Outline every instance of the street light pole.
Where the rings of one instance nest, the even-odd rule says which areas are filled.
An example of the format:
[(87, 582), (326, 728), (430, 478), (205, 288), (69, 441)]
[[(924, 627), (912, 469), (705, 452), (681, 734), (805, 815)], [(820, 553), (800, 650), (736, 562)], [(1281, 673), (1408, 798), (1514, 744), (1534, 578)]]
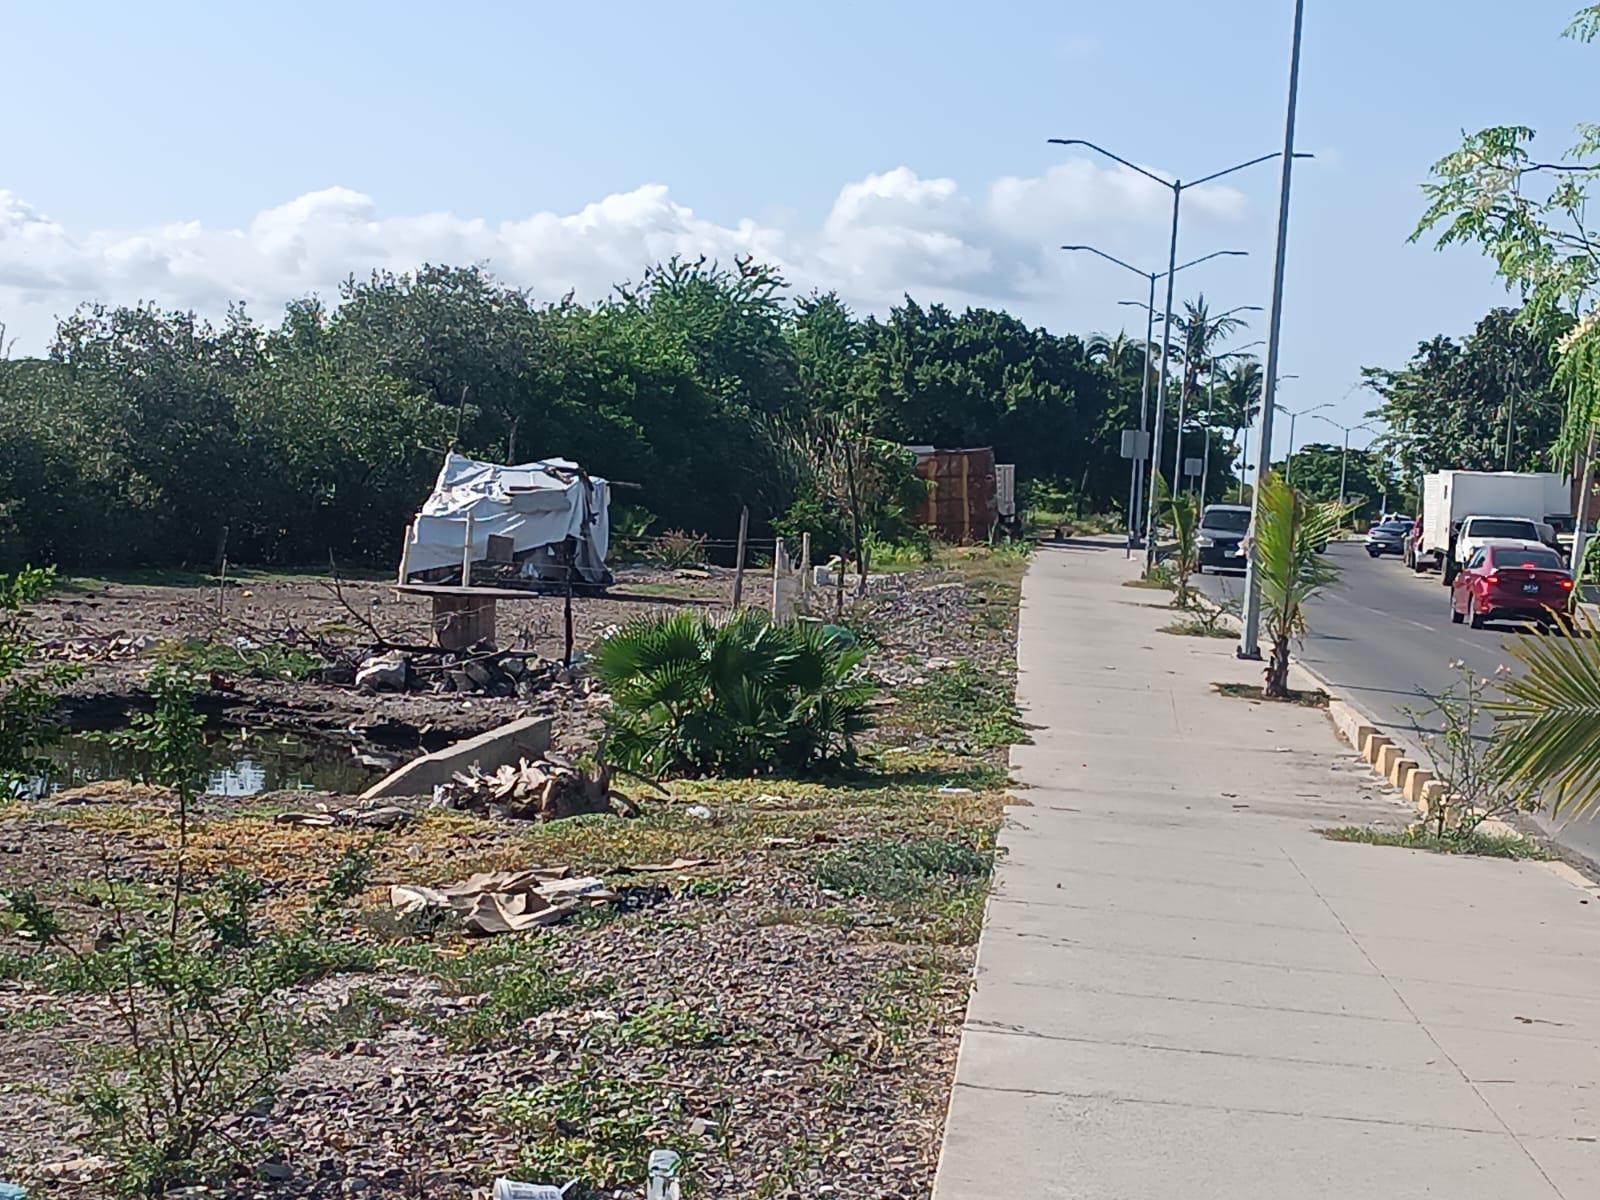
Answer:
[[(1290, 417), (1290, 429), (1284, 481), (1287, 485), (1292, 482), (1292, 463), (1295, 446), (1295, 430), (1298, 416), (1310, 414), (1331, 406), (1331, 403), (1324, 403), (1308, 409), (1293, 410), (1281, 405), (1275, 405), (1277, 411), (1284, 413)], [(1261, 468), (1264, 464), (1270, 470), (1270, 460), (1258, 465), (1257, 478), (1259, 482)], [(1287, 375), (1280, 378), (1298, 378), (1298, 376)]]
[[(1269, 323), (1267, 357), (1257, 469), (1257, 484), (1252, 499), (1252, 526), (1261, 516), (1261, 489), (1259, 485), (1262, 465), (1270, 460), (1272, 417), (1280, 349), (1280, 337), (1294, 150), (1296, 113), (1303, 26), (1304, 0), (1295, 0), (1284, 146), (1282, 154), (1279, 213), (1273, 287)], [(1259, 661), (1260, 582), (1253, 552), (1248, 558), (1238, 657)]]
[[(1150, 497), (1153, 501), (1158, 480), (1171, 335), (1171, 321), (1181, 199), (1184, 189), (1197, 187), (1243, 169), (1287, 154), (1293, 160), (1292, 135), (1285, 151), (1274, 151), (1212, 173), (1187, 183), (1181, 180), (1167, 180), (1102, 147), (1083, 139), (1048, 138), (1050, 144), (1084, 147), (1102, 155), (1172, 191), (1173, 196), (1161, 369), (1157, 396), (1150, 473)], [(1152, 569), (1157, 561), (1154, 533), (1155, 507), (1152, 502), (1148, 507), (1146, 521), (1146, 571)]]
[[(1140, 415), (1140, 433), (1148, 433), (1149, 356), (1153, 334), (1155, 284), (1160, 272), (1146, 272), (1115, 256), (1087, 244), (1062, 245), (1061, 250), (1090, 252), (1147, 280), (1148, 298), (1144, 305), (1147, 313), (1147, 327), (1142, 368)], [(1135, 457), (1130, 463), (1132, 505), (1130, 514), (1129, 543), (1131, 547), (1140, 526), (1138, 511), (1142, 505), (1148, 505), (1154, 494), (1154, 480), (1149, 498), (1143, 495), (1142, 478), (1138, 469), (1139, 460)], [(1246, 250), (1220, 250), (1202, 256), (1169, 270), (1169, 276), (1218, 257), (1248, 256)], [(1163, 358), (1163, 386), (1165, 379), (1165, 352)], [(1170, 317), (1170, 279), (1168, 304)]]
[[(1341, 430), (1343, 434), (1343, 445), (1341, 455), (1339, 502), (1342, 511), (1346, 500), (1347, 460), (1351, 433), (1358, 430), (1370, 430), (1374, 428), (1370, 421), (1348, 426), (1318, 413), (1315, 417)], [(1382, 509), (1387, 508), (1386, 499)]]

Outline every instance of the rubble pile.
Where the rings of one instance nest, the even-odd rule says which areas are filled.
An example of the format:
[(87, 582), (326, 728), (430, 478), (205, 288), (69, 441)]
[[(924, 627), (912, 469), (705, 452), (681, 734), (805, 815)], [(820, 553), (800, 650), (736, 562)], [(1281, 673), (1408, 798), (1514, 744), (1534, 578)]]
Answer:
[(390, 650), (367, 656), (356, 670), (352, 682), (364, 691), (456, 693), (530, 700), (554, 683), (572, 682), (570, 669), (530, 652), (499, 651), (484, 644), (459, 653), (440, 650)]
[(515, 766), (507, 765), (488, 775), (475, 766), (434, 789), (435, 804), (505, 819), (547, 821), (585, 814), (610, 813), (632, 816), (639, 812), (631, 800), (611, 790), (611, 771), (603, 764), (593, 775), (560, 758), (548, 757), (531, 762), (524, 758)]

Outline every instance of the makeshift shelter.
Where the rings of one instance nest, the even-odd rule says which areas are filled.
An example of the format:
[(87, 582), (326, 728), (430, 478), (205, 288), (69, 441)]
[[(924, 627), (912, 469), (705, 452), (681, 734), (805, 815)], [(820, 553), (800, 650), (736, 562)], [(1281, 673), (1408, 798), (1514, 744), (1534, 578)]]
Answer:
[(448, 452), (435, 486), (407, 532), (398, 582), (453, 582), (470, 587), (475, 581), (503, 587), (536, 588), (543, 584), (606, 586), (612, 581), (604, 560), (609, 546), (609, 483), (586, 473), (577, 463), (558, 458), (507, 466), (475, 460)]
[(926, 500), (914, 517), (916, 523), (927, 528), (942, 541), (961, 543), (985, 540), (994, 533), (1000, 514), (997, 492), (997, 470), (993, 448), (941, 449), (930, 446), (909, 446), (916, 458), (915, 473), (930, 485)]

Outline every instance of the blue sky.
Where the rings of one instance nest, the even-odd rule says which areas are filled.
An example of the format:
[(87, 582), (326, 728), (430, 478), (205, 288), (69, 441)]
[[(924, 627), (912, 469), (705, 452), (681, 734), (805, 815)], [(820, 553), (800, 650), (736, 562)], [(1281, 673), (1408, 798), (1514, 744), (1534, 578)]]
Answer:
[[(590, 299), (665, 251), (757, 252), (779, 260), (799, 286), (836, 286), (861, 309), (881, 309), (900, 295), (1002, 306), (1063, 332), (1118, 328), (1143, 285), (1109, 265), (1051, 250), (1060, 241), (1093, 241), (1121, 257), (1160, 268), (1165, 252), (1166, 193), (1045, 143), (1050, 136), (1084, 136), (1167, 174), (1197, 176), (1281, 144), (1290, 0), (1215, 0), (1210, 4), (970, 3), (407, 4), (380, 4), (10, 4), (5, 15), (9, 57), (0, 93), (0, 312), (23, 353), (43, 348), (54, 317), (83, 299), (154, 300), (217, 313), (233, 298), (270, 320), (286, 297), (314, 288), (328, 294), (344, 274), (431, 261), (484, 261), (504, 278), (553, 297), (571, 286)], [(1434, 332), (1462, 333), (1503, 294), (1479, 256), (1407, 245), (1427, 168), (1467, 127), (1529, 123), (1554, 155), (1592, 107), (1600, 51), (1558, 37), (1577, 1), (1308, 0), (1299, 144), (1319, 157), (1297, 170), (1285, 319), (1283, 402), (1299, 407), (1332, 401), (1341, 420), (1357, 420), (1368, 399), (1347, 393), (1362, 364), (1397, 364)], [(1179, 295), (1203, 289), (1218, 307), (1268, 303), (1277, 172), (1262, 166), (1187, 199), (1180, 255), (1238, 247), (1252, 254), (1192, 271)]]

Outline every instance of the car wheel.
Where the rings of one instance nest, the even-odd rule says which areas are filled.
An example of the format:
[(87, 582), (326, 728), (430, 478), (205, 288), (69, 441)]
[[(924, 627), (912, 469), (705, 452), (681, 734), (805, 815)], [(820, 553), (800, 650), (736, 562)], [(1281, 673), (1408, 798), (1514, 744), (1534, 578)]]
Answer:
[(1375, 559), (1381, 556), (1381, 552), (1379, 549), (1369, 547), (1367, 551), (1370, 557)]
[(1475, 597), (1469, 597), (1467, 613), (1469, 620), (1470, 628), (1480, 631), (1484, 626), (1484, 615), (1477, 610)]
[(1455, 607), (1454, 599), (1452, 592), (1450, 617), (1453, 624), (1461, 624), (1464, 620), (1464, 613)]

